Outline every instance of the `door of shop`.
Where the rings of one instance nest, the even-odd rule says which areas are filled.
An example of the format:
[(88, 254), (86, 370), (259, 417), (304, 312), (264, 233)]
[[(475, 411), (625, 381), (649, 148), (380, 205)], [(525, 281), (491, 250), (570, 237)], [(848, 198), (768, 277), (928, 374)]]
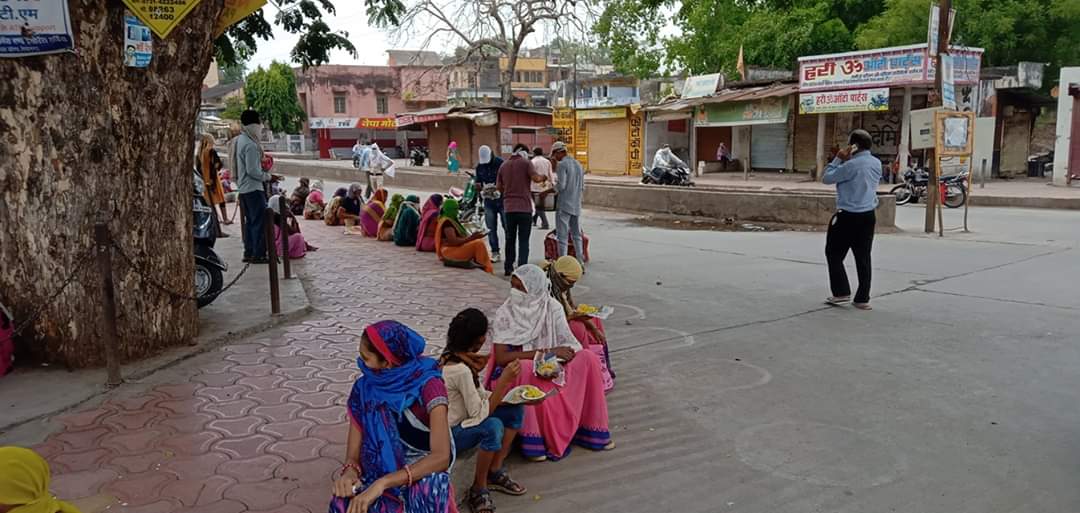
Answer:
[(784, 123), (778, 123), (753, 125), (751, 129), (751, 166), (755, 169), (783, 169), (787, 168), (788, 124)]
[(599, 119), (588, 121), (588, 172), (604, 175), (625, 175), (627, 171), (627, 143), (628, 125), (626, 119)]

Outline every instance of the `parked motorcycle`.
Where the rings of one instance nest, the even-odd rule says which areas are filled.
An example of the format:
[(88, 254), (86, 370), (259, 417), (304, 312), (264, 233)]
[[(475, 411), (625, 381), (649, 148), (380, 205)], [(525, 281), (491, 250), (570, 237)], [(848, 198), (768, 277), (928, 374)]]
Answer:
[(222, 290), (224, 282), (223, 274), (227, 269), (227, 265), (216, 253), (213, 248), (217, 237), (216, 215), (213, 209), (206, 201), (204, 195), (205, 184), (199, 172), (195, 171), (194, 176), (193, 199), (193, 227), (195, 270), (194, 268), (195, 292), (198, 307), (201, 308), (213, 302)]
[[(896, 198), (896, 205), (903, 205), (909, 203), (917, 203), (920, 198), (926, 199), (929, 183), (929, 171), (923, 168), (919, 168), (914, 170), (909, 168), (903, 174), (904, 183), (895, 186), (890, 192)], [(965, 204), (967, 193), (967, 172), (955, 175), (943, 176), (938, 180), (943, 191), (942, 203), (949, 208), (959, 208)]]
[(423, 166), (428, 157), (428, 151), (425, 147), (421, 146), (414, 146), (410, 152), (410, 157), (411, 161), (414, 166)]
[(499, 194), (493, 185), (485, 186), (483, 191), (478, 191), (474, 173), (465, 172), (470, 178), (464, 188), (452, 187), (448, 190), (448, 196), (459, 202), (459, 222), (468, 229), (475, 231), (482, 230), (485, 225), (483, 201), (484, 198), (497, 199)]
[(646, 184), (668, 185), (692, 187), (696, 184), (691, 180), (691, 175), (688, 169), (680, 166), (672, 167), (658, 167), (650, 169), (643, 167), (641, 183)]

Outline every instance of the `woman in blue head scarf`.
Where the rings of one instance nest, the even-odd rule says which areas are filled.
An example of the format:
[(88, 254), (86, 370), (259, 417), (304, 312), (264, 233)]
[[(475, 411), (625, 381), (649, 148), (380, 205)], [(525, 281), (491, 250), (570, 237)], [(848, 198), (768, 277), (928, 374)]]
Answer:
[(350, 423), (347, 440), (346, 462), (334, 487), (330, 511), (334, 513), (457, 513), (450, 495), (449, 469), (454, 458), (447, 413), (447, 392), (436, 360), (422, 355), (427, 342), (419, 334), (397, 321), (382, 321), (366, 327), (360, 341), (358, 364), (362, 374), (354, 385), (348, 401)]

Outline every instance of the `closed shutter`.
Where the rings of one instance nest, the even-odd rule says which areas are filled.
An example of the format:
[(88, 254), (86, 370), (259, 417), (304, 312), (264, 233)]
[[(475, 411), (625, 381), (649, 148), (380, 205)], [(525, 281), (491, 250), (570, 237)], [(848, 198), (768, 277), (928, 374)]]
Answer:
[(751, 126), (751, 165), (753, 169), (785, 169), (787, 164), (788, 123), (774, 123), (755, 125)]
[(588, 160), (589, 172), (604, 175), (623, 175), (627, 174), (628, 124), (626, 119), (602, 119), (588, 121)]

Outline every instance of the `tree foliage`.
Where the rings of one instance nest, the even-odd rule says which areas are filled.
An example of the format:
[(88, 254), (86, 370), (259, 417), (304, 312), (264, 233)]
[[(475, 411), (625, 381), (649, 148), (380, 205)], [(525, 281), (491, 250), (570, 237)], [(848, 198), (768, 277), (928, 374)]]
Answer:
[[(743, 47), (745, 64), (790, 69), (800, 56), (925, 42), (929, 8), (928, 0), (620, 0), (611, 0), (594, 28), (620, 71), (646, 77), (660, 71), (698, 73), (725, 71), (731, 76), (735, 69), (739, 47)], [(1024, 59), (1060, 65), (1080, 61), (1080, 47), (1074, 34), (1080, 33), (1080, 0), (953, 0), (958, 13), (953, 43), (986, 48), (983, 65), (1007, 65)], [(668, 14), (678, 34), (665, 37), (657, 36), (668, 24)]]
[(219, 65), (220, 77), (220, 84), (231, 84), (243, 81), (247, 73), (246, 62), (238, 62), (227, 65)]
[(248, 107), (259, 112), (263, 124), (275, 132), (297, 133), (306, 117), (298, 98), (294, 72), (287, 64), (275, 61), (266, 69), (259, 67), (248, 76), (245, 86), (245, 94)]
[(224, 102), (225, 107), (221, 114), (222, 119), (239, 120), (242, 113), (247, 107), (244, 99), (234, 96), (226, 98)]

